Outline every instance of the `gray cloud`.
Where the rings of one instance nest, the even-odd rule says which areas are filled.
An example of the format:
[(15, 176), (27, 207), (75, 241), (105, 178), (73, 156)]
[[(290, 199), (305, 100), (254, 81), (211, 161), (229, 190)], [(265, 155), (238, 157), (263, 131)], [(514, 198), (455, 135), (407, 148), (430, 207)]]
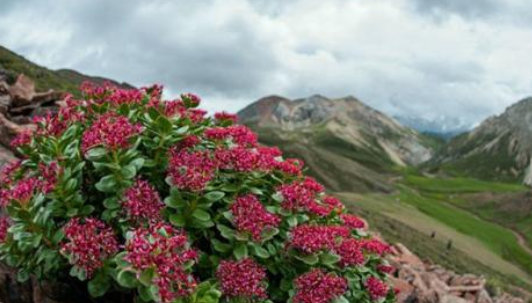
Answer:
[(328, 1), (312, 0), (196, 0), (111, 1), (99, 0), (35, 0), (23, 1), (3, 0), (0, 15), (0, 43), (43, 65), (55, 68), (73, 68), (89, 74), (106, 76), (138, 85), (163, 83), (171, 96), (183, 91), (194, 91), (204, 96), (208, 110), (226, 109), (235, 111), (256, 99), (268, 94), (281, 94), (294, 98), (316, 93), (332, 96), (355, 95), (372, 106), (391, 114), (405, 114), (430, 118), (442, 115), (458, 116), (472, 122), (501, 111), (508, 105), (532, 92), (532, 80), (527, 73), (532, 67), (529, 57), (532, 50), (529, 11), (525, 9), (528, 0), (489, 0), (469, 1), (447, 0), (332, 0)]

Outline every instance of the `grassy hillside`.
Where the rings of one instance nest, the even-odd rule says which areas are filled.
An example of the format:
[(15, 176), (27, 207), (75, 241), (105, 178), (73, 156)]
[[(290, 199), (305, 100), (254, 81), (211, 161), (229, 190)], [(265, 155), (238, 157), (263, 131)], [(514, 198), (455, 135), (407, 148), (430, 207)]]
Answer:
[[(472, 273), (486, 276), (492, 284), (505, 287), (509, 290), (514, 286), (519, 286), (532, 291), (532, 278), (522, 270), (486, 248), (474, 238), (459, 233), (450, 227), (421, 212), (411, 205), (396, 200), (391, 196), (379, 194), (369, 194), (337, 193), (351, 211), (363, 215), (369, 222), (372, 228), (379, 231), (386, 240), (392, 243), (399, 242), (404, 244), (415, 253), (425, 259), (460, 273)], [(449, 241), (452, 241), (452, 247), (448, 247)], [(434, 237), (430, 236), (434, 233)]]
[(130, 85), (123, 83), (119, 83), (105, 78), (88, 76), (71, 70), (61, 70), (55, 71), (40, 66), (9, 50), (1, 46), (0, 47), (0, 67), (8, 71), (8, 81), (14, 82), (17, 76), (22, 73), (31, 78), (35, 83), (37, 91), (45, 91), (52, 89), (77, 94), (79, 86), (83, 81), (89, 81), (97, 83), (102, 83), (105, 81), (109, 81), (121, 87), (130, 88)]
[(330, 133), (317, 129), (313, 134), (297, 132), (284, 132), (281, 136), (276, 129), (266, 128), (256, 129), (263, 144), (282, 147), (286, 157), (296, 157), (301, 159), (305, 162), (309, 173), (328, 188), (335, 191), (372, 192), (389, 192), (393, 189), (389, 182), (390, 175), (393, 171), (391, 160), (381, 151), (377, 149), (371, 150), (363, 150), (342, 139), (337, 137)]

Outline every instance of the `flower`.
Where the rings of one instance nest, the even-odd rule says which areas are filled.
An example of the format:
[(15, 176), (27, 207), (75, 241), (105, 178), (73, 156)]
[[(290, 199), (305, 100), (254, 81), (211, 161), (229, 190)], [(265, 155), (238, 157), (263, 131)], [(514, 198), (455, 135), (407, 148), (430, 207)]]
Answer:
[(235, 114), (231, 114), (224, 111), (220, 112), (218, 112), (214, 114), (214, 118), (218, 121), (216, 122), (225, 122), (227, 121), (233, 123), (237, 123), (238, 119), (238, 116)]
[(7, 239), (8, 235), (8, 230), (11, 225), (10, 220), (6, 217), (1, 217), (0, 220), (0, 243), (4, 243)]
[(35, 177), (27, 177), (19, 181), (11, 188), (2, 190), (1, 199), (0, 205), (5, 206), (12, 200), (16, 201), (22, 205), (27, 205), (33, 196), (34, 192), (40, 190), (42, 183)]
[(180, 141), (177, 146), (178, 149), (183, 149), (192, 148), (200, 143), (201, 141), (199, 137), (195, 135), (190, 135), (188, 136), (187, 136)]
[(338, 264), (342, 267), (355, 266), (359, 266), (365, 264), (365, 258), (360, 244), (358, 240), (351, 238), (343, 240), (335, 249), (335, 251), (341, 258)]
[(212, 157), (210, 152), (206, 151), (196, 151), (180, 150), (179, 148), (175, 148), (170, 152), (170, 156), (168, 174), (170, 177), (173, 184), (180, 189), (183, 189), (197, 192), (203, 190), (208, 182), (214, 177), (217, 166), (217, 162)]
[(31, 129), (25, 129), (16, 135), (16, 136), (11, 142), (11, 147), (15, 148), (29, 145), (31, 143), (34, 133), (35, 132)]
[(233, 125), (235, 126), (223, 127), (216, 127), (207, 129), (204, 133), (207, 139), (218, 141), (231, 139), (233, 143), (239, 145), (243, 147), (255, 147), (257, 144), (257, 135), (247, 127), (242, 125)]
[(3, 166), (0, 172), (0, 184), (5, 185), (10, 185), (15, 179), (15, 175), (19, 172), (22, 165), (22, 161), (20, 160), (15, 160)]
[(196, 281), (186, 266), (190, 262), (195, 262), (198, 258), (196, 251), (192, 250), (185, 233), (165, 223), (152, 224), (147, 228), (139, 228), (133, 231), (132, 235), (126, 244), (126, 255), (124, 258), (139, 273), (150, 268), (154, 270), (155, 276), (153, 280), (157, 286), (159, 295), (161, 302), (171, 302), (180, 297), (186, 296), (193, 292), (196, 286)]
[(252, 194), (238, 197), (231, 206), (231, 210), (233, 217), (233, 222), (239, 232), (249, 232), (255, 241), (260, 241), (262, 232), (267, 228), (273, 228), (278, 226), (280, 222), (280, 218), (266, 211), (266, 210), (262, 204), (256, 196)]
[(118, 243), (112, 228), (107, 226), (101, 221), (95, 218), (86, 218), (83, 222), (78, 218), (72, 218), (64, 228), (64, 231), (67, 241), (62, 244), (61, 252), (69, 257), (70, 264), (74, 265), (82, 269), (86, 272), (87, 277), (91, 277), (96, 270), (103, 266), (103, 262), (111, 257), (118, 252)]
[(352, 229), (362, 229), (366, 228), (366, 224), (365, 221), (358, 217), (354, 215), (348, 214), (342, 214), (341, 213), (340, 218), (344, 225)]
[(55, 114), (49, 113), (44, 117), (34, 117), (34, 121), (37, 125), (37, 134), (41, 136), (57, 136), (61, 134), (72, 124), (76, 122), (84, 120), (84, 115), (83, 111), (79, 110), (79, 106), (82, 106), (82, 101), (74, 100), (70, 94), (65, 99), (65, 106), (60, 107), (59, 111)]
[(336, 246), (338, 238), (345, 238), (349, 237), (349, 230), (344, 227), (340, 226), (307, 225), (300, 225), (291, 230), (290, 235), (290, 242), (291, 246), (305, 253), (312, 253), (324, 250), (333, 250)]
[(320, 269), (315, 269), (310, 272), (304, 274), (298, 277), (294, 282), (296, 292), (293, 299), (293, 303), (331, 303), (335, 299), (345, 293), (347, 289), (347, 281), (342, 277), (337, 276), (332, 273), (327, 273)]
[(372, 276), (367, 279), (365, 286), (366, 288), (369, 293), (372, 300), (376, 301), (382, 298), (386, 297), (387, 294), (389, 290), (388, 286), (382, 281)]
[(296, 181), (292, 183), (281, 185), (278, 189), (283, 197), (282, 207), (288, 210), (296, 211), (300, 211), (304, 210), (319, 216), (326, 216), (330, 214), (334, 208), (327, 204), (323, 204), (316, 200), (316, 194), (323, 190), (323, 186), (310, 177), (306, 177), (302, 182)]
[(103, 115), (90, 126), (91, 127), (84, 132), (82, 139), (82, 150), (86, 152), (93, 147), (101, 145), (109, 150), (124, 149), (130, 147), (130, 139), (141, 132), (141, 126), (137, 125), (131, 124), (127, 118), (113, 113), (108, 113)]
[(364, 239), (366, 240), (362, 240), (361, 244), (363, 249), (370, 253), (376, 254), (377, 255), (382, 256), (390, 252), (390, 246), (377, 239)]
[(382, 273), (389, 274), (393, 274), (396, 270), (396, 268), (392, 266), (388, 265), (380, 264), (377, 266), (377, 270)]
[(304, 162), (302, 160), (298, 159), (287, 159), (285, 160), (277, 163), (277, 169), (278, 169), (283, 172), (290, 175), (300, 175), (302, 170), (304, 166)]
[(192, 93), (183, 93), (185, 94), (181, 94), (181, 98), (186, 106), (186, 107), (190, 108), (192, 107), (196, 107), (200, 104), (201, 98), (198, 96)]
[(123, 202), (123, 206), (128, 217), (130, 219), (134, 221), (140, 221), (144, 219), (148, 221), (158, 221), (161, 217), (161, 211), (165, 204), (162, 202), (158, 192), (146, 180), (137, 179), (131, 187), (127, 189), (124, 195), (125, 198)]
[(57, 176), (61, 173), (62, 169), (57, 163), (58, 162), (52, 162), (48, 165), (43, 164), (45, 163), (39, 163), (39, 170), (41, 173), (42, 179), (41, 184), (41, 188), (42, 190), (45, 194), (50, 192), (53, 191), (56, 185), (57, 181)]
[(215, 157), (219, 164), (219, 168), (229, 170), (234, 170), (240, 172), (250, 172), (254, 170), (256, 166), (257, 158), (257, 154), (253, 151), (249, 149), (241, 147), (236, 147), (229, 149), (217, 149), (215, 152)]
[(216, 276), (220, 284), (220, 287), (223, 294), (228, 297), (234, 297), (248, 299), (260, 299), (262, 300), (267, 298), (265, 283), (266, 274), (266, 270), (261, 266), (249, 258), (237, 261), (222, 260), (216, 272)]

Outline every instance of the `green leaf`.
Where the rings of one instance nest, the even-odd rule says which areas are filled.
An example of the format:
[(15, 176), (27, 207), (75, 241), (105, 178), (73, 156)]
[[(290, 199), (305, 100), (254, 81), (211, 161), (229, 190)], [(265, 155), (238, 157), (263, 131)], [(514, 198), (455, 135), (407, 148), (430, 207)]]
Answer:
[(108, 209), (117, 209), (120, 207), (120, 203), (119, 203), (117, 198), (115, 197), (111, 197), (106, 199), (103, 201), (104, 208), (105, 207)]
[(116, 191), (117, 182), (116, 181), (113, 175), (108, 175), (102, 178), (101, 178), (99, 182), (95, 185), (96, 189), (97, 189), (102, 192), (112, 192)]
[(183, 126), (177, 129), (175, 133), (181, 135), (186, 133), (189, 129), (189, 125), (184, 125), (186, 126)]
[(333, 265), (341, 260), (341, 257), (335, 254), (329, 252), (325, 252), (320, 255), (320, 259), (319, 257), (321, 263), (329, 266), (333, 266)]
[(240, 260), (248, 257), (248, 251), (246, 243), (242, 243), (242, 242), (237, 244), (233, 252), (233, 254), (237, 260)]
[(159, 118), (157, 118), (156, 123), (160, 130), (164, 133), (169, 133), (172, 129), (173, 125), (172, 124), (167, 118), (163, 116), (159, 116)]
[(130, 266), (130, 263), (125, 260), (124, 257), (125, 257), (127, 253), (126, 252), (122, 252), (118, 254), (114, 257), (116, 264), (120, 267), (124, 268)]
[(222, 224), (216, 224), (217, 228), (220, 232), (222, 236), (223, 237), (227, 239), (232, 240), (235, 238), (235, 231), (232, 229)]
[(284, 201), (282, 200), (284, 199), (281, 193), (279, 192), (276, 193), (272, 195), (272, 199), (280, 203)]
[(211, 239), (211, 242), (215, 250), (222, 253), (225, 253), (231, 250), (231, 245), (229, 244), (224, 243), (216, 239)]
[(154, 276), (154, 271), (153, 267), (142, 272), (139, 278), (139, 280), (142, 284), (146, 286), (150, 286), (153, 278)]
[(128, 288), (132, 288), (136, 286), (136, 281), (135, 273), (125, 270), (123, 270), (118, 273), (117, 278), (117, 282), (122, 286)]
[(295, 258), (309, 265), (314, 265), (318, 263), (319, 261), (319, 257), (314, 254), (308, 254), (310, 255), (295, 256)]
[(214, 191), (207, 193), (205, 196), (208, 200), (213, 202), (222, 199), (225, 195), (225, 193), (220, 191)]
[(210, 221), (211, 216), (210, 215), (207, 211), (201, 209), (197, 209), (192, 213), (192, 217), (200, 221)]
[(338, 297), (332, 302), (335, 303), (350, 303), (349, 299), (348, 301), (343, 295)]
[(175, 226), (180, 227), (184, 227), (186, 223), (186, 217), (182, 214), (171, 214), (169, 218), (170, 222)]
[(97, 147), (99, 148), (93, 148), (89, 150), (86, 154), (86, 158), (91, 161), (97, 160), (101, 158), (107, 154), (108, 152), (105, 148), (101, 147)]
[(28, 272), (26, 270), (22, 269), (18, 271), (17, 276), (17, 281), (21, 283), (23, 283), (27, 281), (30, 277)]
[(137, 158), (135, 159), (128, 164), (131, 165), (135, 167), (138, 172), (143, 166), (145, 162), (145, 159), (143, 158)]
[(106, 274), (98, 273), (95, 278), (88, 282), (88, 290), (90, 295), (95, 298), (103, 296), (107, 291), (111, 285), (110, 281), (109, 280), (105, 275)]
[(123, 178), (128, 179), (132, 179), (135, 177), (136, 173), (136, 167), (133, 165), (129, 164), (121, 168), (121, 174)]
[(255, 244), (253, 245), (252, 245), (254, 253), (257, 257), (264, 259), (266, 259), (270, 257), (270, 255), (267, 250), (260, 246), (260, 245)]
[(276, 235), (279, 233), (279, 229), (271, 227), (267, 228), (262, 232), (262, 242), (265, 242), (270, 240)]
[(91, 214), (94, 210), (95, 209), (94, 206), (90, 205), (85, 205), (81, 210), (81, 214), (86, 215), (87, 215)]

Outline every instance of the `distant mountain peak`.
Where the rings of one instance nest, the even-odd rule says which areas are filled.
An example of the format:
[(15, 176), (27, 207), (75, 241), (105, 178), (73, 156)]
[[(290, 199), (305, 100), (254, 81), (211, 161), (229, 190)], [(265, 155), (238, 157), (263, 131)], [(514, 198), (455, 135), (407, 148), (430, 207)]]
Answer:
[(432, 154), (431, 148), (425, 145), (420, 134), (413, 130), (400, 124), (383, 113), (368, 106), (353, 96), (332, 99), (319, 94), (315, 94), (308, 97), (291, 100), (282, 97), (272, 96), (261, 98), (238, 113), (240, 120), (244, 123), (260, 129), (269, 129), (279, 133), (280, 137), (296, 136), (302, 133), (308, 134), (301, 137), (301, 140), (311, 141), (312, 137), (325, 133), (365, 149), (375, 148), (374, 153), (382, 152), (393, 162), (399, 165), (417, 164), (429, 159)]

